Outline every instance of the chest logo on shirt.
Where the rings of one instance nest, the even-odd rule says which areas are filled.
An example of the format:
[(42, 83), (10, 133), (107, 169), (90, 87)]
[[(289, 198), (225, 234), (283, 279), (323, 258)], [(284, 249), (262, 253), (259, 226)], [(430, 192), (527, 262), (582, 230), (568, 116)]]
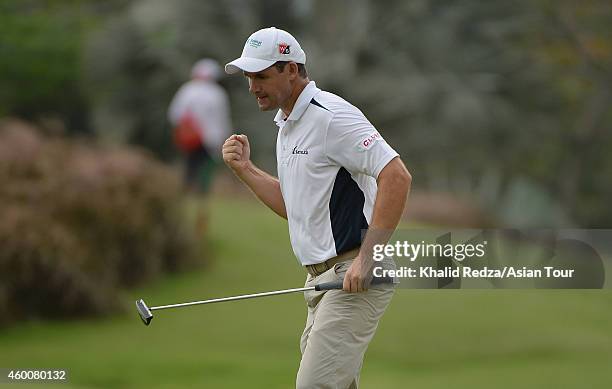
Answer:
[(308, 150), (300, 150), (299, 151), (298, 146), (295, 146), (292, 151), (292, 154), (301, 154), (306, 155), (308, 154)]

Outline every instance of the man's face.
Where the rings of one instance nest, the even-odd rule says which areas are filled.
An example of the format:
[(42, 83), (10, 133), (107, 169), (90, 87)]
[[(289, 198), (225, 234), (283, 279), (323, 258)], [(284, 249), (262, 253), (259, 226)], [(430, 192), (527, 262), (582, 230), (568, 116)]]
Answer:
[(289, 98), (292, 90), (291, 81), (295, 77), (289, 70), (289, 64), (287, 64), (281, 73), (274, 65), (262, 71), (255, 73), (244, 72), (244, 76), (248, 79), (249, 85), (249, 92), (254, 95), (257, 99), (258, 106), (261, 111), (265, 111), (277, 109), (283, 105)]

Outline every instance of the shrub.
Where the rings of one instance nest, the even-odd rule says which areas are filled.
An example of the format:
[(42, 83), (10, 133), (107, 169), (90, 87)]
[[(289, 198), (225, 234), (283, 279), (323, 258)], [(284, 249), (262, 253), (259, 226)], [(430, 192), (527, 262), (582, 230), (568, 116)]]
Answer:
[(100, 147), (73, 140), (44, 138), (22, 123), (0, 123), (0, 222), (0, 312), (3, 317), (20, 318), (33, 316), (50, 317), (78, 316), (110, 313), (116, 305), (118, 290), (122, 287), (130, 287), (152, 279), (167, 271), (178, 271), (195, 265), (196, 239), (193, 232), (185, 228), (180, 214), (183, 202), (180, 179), (176, 171), (161, 164), (144, 152), (126, 147)]

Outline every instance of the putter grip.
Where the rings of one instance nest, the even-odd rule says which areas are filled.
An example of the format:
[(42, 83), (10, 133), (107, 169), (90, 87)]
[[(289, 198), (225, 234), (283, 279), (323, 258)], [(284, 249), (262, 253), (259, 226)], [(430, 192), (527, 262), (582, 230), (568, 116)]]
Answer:
[[(339, 280), (331, 282), (323, 283), (315, 285), (315, 291), (332, 290), (337, 290), (342, 289), (343, 285), (343, 280)], [(387, 284), (394, 285), (393, 278), (389, 277), (374, 277), (369, 285)]]

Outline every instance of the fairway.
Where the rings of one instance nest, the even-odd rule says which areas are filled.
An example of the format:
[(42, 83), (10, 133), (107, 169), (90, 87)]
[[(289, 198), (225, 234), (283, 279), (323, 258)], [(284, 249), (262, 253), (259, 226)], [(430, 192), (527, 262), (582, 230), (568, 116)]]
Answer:
[[(305, 318), (304, 300), (301, 294), (159, 311), (148, 328), (142, 324), (133, 305), (134, 300), (141, 297), (151, 306), (302, 286), (305, 276), (290, 248), (286, 223), (257, 202), (216, 198), (213, 203), (207, 265), (197, 271), (165, 278), (143, 288), (125, 293), (126, 314), (112, 319), (65, 322), (30, 322), (0, 331), (0, 368), (21, 368), (68, 369), (70, 382), (56, 387), (67, 388), (289, 388), (293, 387), (300, 356), (298, 343)], [(400, 290), (383, 318), (367, 354), (361, 378), (361, 388), (497, 388), (612, 388), (612, 295), (611, 291), (497, 290)], [(43, 387), (42, 383), (18, 387)]]

